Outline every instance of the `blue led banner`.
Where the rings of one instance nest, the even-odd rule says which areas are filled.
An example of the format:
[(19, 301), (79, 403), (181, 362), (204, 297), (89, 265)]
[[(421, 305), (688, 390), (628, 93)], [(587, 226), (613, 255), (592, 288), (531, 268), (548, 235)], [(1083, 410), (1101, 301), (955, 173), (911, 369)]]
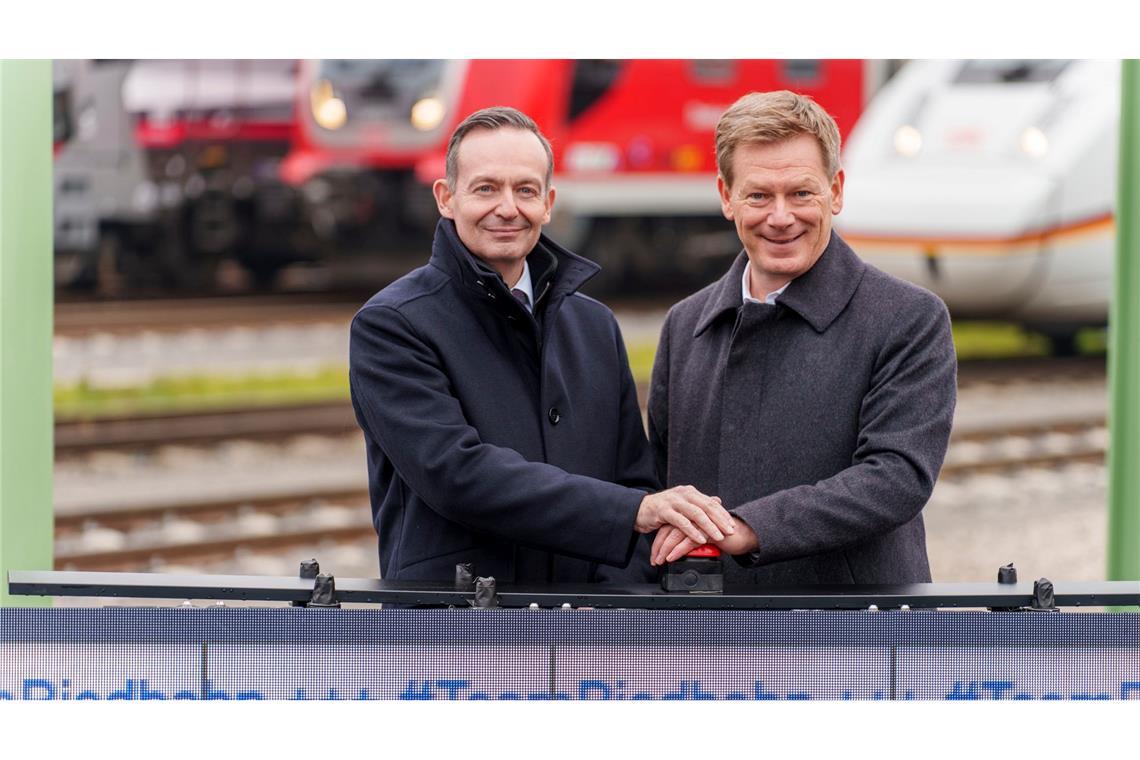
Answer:
[(383, 610), (109, 608), (101, 609), (0, 609), (0, 700), (209, 700), (224, 699), (575, 700), (978, 699), (1140, 699), (1140, 615), (1091, 613), (668, 611), (620, 610)]

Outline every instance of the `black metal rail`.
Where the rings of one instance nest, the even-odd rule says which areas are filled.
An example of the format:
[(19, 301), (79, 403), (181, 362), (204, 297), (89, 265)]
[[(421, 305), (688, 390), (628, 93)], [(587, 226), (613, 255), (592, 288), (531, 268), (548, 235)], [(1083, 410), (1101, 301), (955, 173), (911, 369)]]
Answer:
[(1140, 605), (1140, 581), (1124, 581), (1051, 584), (1043, 579), (1033, 583), (937, 583), (927, 584), (776, 587), (726, 586), (722, 593), (665, 592), (657, 585), (602, 586), (598, 585), (498, 585), (489, 595), (470, 588), (457, 589), (454, 584), (430, 582), (400, 582), (371, 579), (334, 579), (326, 574), (313, 578), (287, 577), (36, 571), (9, 571), (9, 594), (157, 599), (198, 599), (293, 602), (299, 605), (332, 606), (342, 603), (377, 603), (401, 605), (537, 607), (578, 607), (663, 609), (837, 610), (923, 608), (1054, 609), (1061, 607)]

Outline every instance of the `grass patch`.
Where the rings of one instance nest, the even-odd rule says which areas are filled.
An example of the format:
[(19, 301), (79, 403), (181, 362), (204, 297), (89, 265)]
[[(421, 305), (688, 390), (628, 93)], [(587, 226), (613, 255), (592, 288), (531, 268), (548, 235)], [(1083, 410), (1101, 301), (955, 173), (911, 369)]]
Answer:
[(655, 338), (627, 345), (627, 351), (633, 376), (636, 383), (644, 384), (649, 382), (658, 342)]
[(1076, 336), (1076, 346), (1078, 353), (1087, 355), (1096, 354), (1105, 354), (1108, 350), (1108, 332), (1107, 328), (1088, 328), (1078, 332)]
[(1019, 325), (1003, 323), (975, 322), (952, 322), (953, 337), (958, 357), (961, 360), (1047, 356), (1051, 353), (1051, 343), (1046, 336), (1028, 332)]
[(145, 386), (102, 388), (92, 387), (85, 383), (65, 388), (57, 387), (54, 391), (55, 417), (60, 421), (131, 415), (174, 413), (182, 411), (206, 411), (227, 408), (315, 403), (349, 398), (348, 368), (330, 367), (314, 373), (301, 374), (289, 373), (237, 376), (196, 375), (181, 377), (161, 378)]
[[(1050, 339), (1042, 334), (1031, 332), (1016, 324), (987, 322), (962, 321), (952, 323), (953, 338), (959, 360), (970, 360), (1033, 357), (1051, 356), (1052, 348)], [(650, 340), (639, 343), (632, 343), (627, 346), (632, 371), (636, 382), (649, 383), (656, 347), (656, 340)], [(1088, 328), (1078, 332), (1076, 336), (1077, 353), (1091, 355), (1104, 353), (1107, 345), (1107, 331), (1103, 329)]]

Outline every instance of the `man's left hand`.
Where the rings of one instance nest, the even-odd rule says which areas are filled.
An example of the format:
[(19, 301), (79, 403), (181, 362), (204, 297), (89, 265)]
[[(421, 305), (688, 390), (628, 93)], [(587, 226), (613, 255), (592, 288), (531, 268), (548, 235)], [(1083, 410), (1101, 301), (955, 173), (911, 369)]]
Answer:
[[(654, 540), (651, 550), (651, 564), (655, 566), (675, 561), (683, 557), (699, 545), (674, 526), (666, 525), (659, 530)], [(723, 540), (712, 542), (728, 555), (744, 554), (756, 550), (759, 545), (757, 536), (744, 520), (734, 519), (735, 533), (725, 536)]]

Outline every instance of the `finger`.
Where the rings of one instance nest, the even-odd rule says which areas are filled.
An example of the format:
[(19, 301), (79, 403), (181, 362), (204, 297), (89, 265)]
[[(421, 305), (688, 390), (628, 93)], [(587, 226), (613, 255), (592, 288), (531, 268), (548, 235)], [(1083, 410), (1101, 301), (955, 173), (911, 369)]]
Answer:
[[(709, 516), (707, 521), (692, 513), (687, 513), (690, 518), (697, 522), (700, 527), (712, 536), (714, 540), (723, 540), (724, 536), (733, 534), (735, 530), (733, 519), (730, 513), (723, 507), (720, 497), (714, 496), (707, 496), (691, 486), (678, 487), (678, 495), (683, 497), (685, 503), (696, 505), (704, 514)], [(719, 537), (712, 526), (721, 533)]]
[[(712, 502), (703, 502), (705, 503), (694, 504), (690, 503), (683, 508), (685, 514), (689, 519), (693, 523), (716, 541), (723, 540), (724, 536), (723, 532), (712, 518), (707, 510), (707, 505)], [(689, 535), (695, 539), (697, 537)]]
[(660, 550), (670, 534), (676, 530), (672, 526), (668, 526), (659, 530), (654, 538), (651, 549), (651, 564), (655, 565), (659, 564), (663, 561), (665, 553)]
[[(699, 544), (704, 544), (707, 540), (704, 534), (694, 524), (685, 513), (675, 508), (664, 516), (667, 521), (681, 531), (688, 537)], [(686, 505), (687, 509), (694, 513), (700, 513), (700, 510), (695, 508), (690, 505)]]
[(689, 541), (681, 531), (677, 530), (673, 530), (666, 538), (661, 548), (659, 564), (664, 564), (669, 556), (677, 546), (684, 542)]
[(665, 560), (667, 562), (673, 562), (683, 557), (702, 544), (694, 544), (689, 538), (685, 538), (667, 553)]
[(659, 531), (654, 541), (651, 551), (651, 564), (657, 565), (662, 564), (669, 550), (685, 537), (682, 533), (671, 525)]
[(733, 515), (723, 507), (719, 497), (709, 497), (708, 512), (711, 518), (722, 532), (726, 535), (732, 535), (735, 531), (735, 523)]

